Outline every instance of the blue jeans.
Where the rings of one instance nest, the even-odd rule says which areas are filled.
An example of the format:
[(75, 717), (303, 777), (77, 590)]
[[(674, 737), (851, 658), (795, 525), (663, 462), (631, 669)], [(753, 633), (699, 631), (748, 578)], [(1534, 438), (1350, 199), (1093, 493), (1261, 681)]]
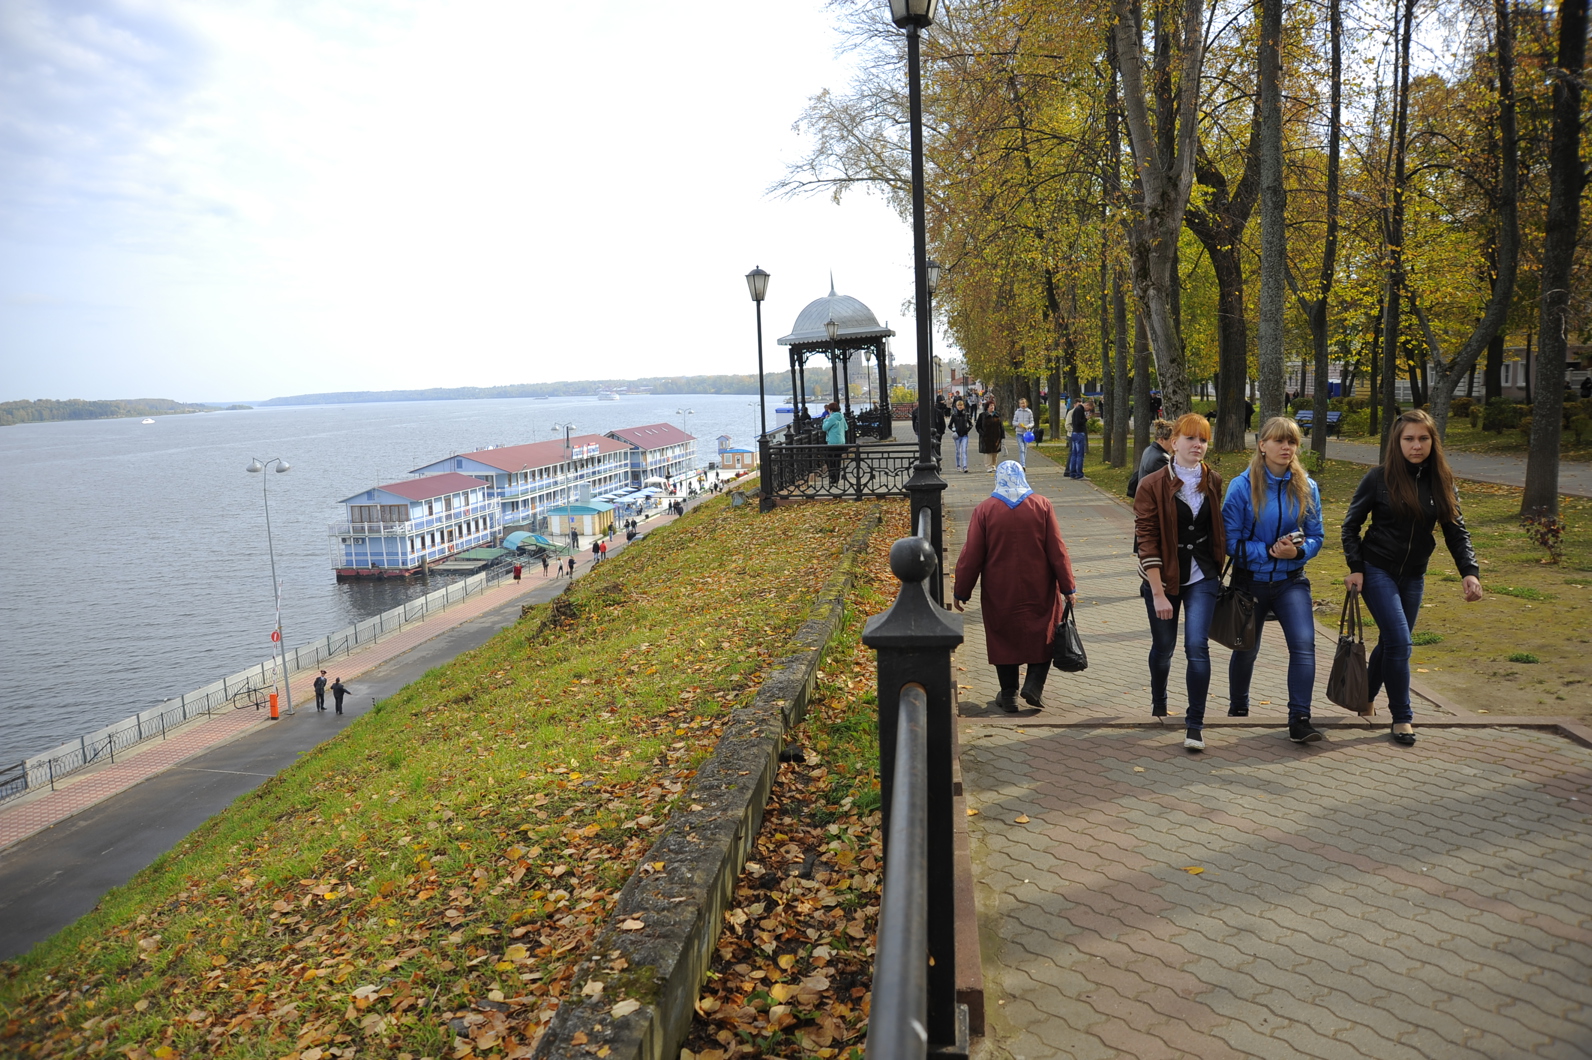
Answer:
[(1023, 439), (1023, 433), (1019, 430), (1017, 437), (1019, 462), (1022, 467), (1026, 468), (1026, 460), (1027, 444)]
[(1230, 712), (1247, 714), (1252, 673), (1266, 619), (1271, 618), (1282, 626), (1289, 655), (1287, 675), (1289, 721), (1310, 718), (1315, 674), (1315, 630), (1309, 579), (1303, 576), (1270, 582), (1244, 579), (1235, 571), (1234, 580), (1256, 598), (1257, 643), (1249, 652), (1233, 652), (1229, 668)]
[(1184, 585), (1179, 595), (1167, 595), (1173, 610), (1171, 619), (1160, 619), (1155, 614), (1154, 599), (1148, 582), (1141, 583), (1141, 597), (1145, 600), (1152, 638), (1149, 663), (1153, 708), (1163, 711), (1167, 704), (1167, 689), (1171, 662), (1176, 642), (1179, 611), (1184, 614), (1184, 650), (1186, 662), (1187, 705), (1186, 727), (1194, 732), (1202, 729), (1211, 670), (1208, 646), (1209, 631), (1220, 586), (1219, 579), (1208, 577), (1191, 585)]
[(1410, 695), (1410, 660), (1412, 652), (1412, 633), (1418, 617), (1424, 590), (1424, 574), (1401, 578), (1368, 564), (1364, 570), (1363, 598), (1378, 628), (1378, 641), (1369, 658), (1369, 693), (1372, 700), (1385, 685), (1390, 715), (1394, 723), (1412, 722), (1413, 716)]
[(1080, 478), (1084, 476), (1084, 462), (1087, 449), (1087, 433), (1075, 432), (1070, 434), (1070, 440), (1069, 457), (1066, 472), (1067, 477)]
[(957, 468), (967, 468), (968, 464), (968, 449), (969, 435), (958, 435), (956, 438), (955, 459)]

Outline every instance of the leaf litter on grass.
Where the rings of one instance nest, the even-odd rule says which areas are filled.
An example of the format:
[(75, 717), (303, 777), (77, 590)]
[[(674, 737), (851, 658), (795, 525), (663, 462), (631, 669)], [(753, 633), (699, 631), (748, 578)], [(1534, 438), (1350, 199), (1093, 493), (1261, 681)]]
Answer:
[(887, 505), (884, 525), (873, 535), (850, 596), (846, 630), (832, 643), (804, 725), (791, 736), (807, 748), (806, 762), (781, 764), (760, 830), (725, 917), (708, 980), (701, 990), (681, 1060), (778, 1057), (861, 1060), (871, 999), (871, 975), (883, 874), (877, 769), (875, 656), (858, 640), (864, 619), (887, 608), (899, 585), (888, 565), (889, 547), (907, 523), (905, 505)]
[(485, 645), (430, 673), (204, 825), (73, 926), (0, 970), (0, 1053), (11, 1057), (124, 1056), (131, 1060), (205, 1056), (322, 1060), (370, 1056), (525, 1057), (571, 987), (571, 976), (613, 903), (713, 745), (729, 711), (750, 701), (869, 508), (859, 505), (806, 505), (762, 515), (729, 507), (721, 498), (649, 536), (568, 589), (558, 610), (542, 605)]

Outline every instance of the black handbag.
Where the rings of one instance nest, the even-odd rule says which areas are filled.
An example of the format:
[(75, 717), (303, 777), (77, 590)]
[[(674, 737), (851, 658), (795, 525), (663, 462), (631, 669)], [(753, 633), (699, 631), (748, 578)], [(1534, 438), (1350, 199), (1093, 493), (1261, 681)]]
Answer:
[(1327, 697), (1332, 702), (1361, 716), (1367, 716), (1374, 712), (1369, 700), (1369, 677), (1359, 591), (1351, 590), (1346, 594), (1340, 619), (1339, 634), (1326, 690)]
[(1221, 575), (1222, 585), (1217, 599), (1209, 633), (1210, 639), (1233, 651), (1249, 651), (1258, 643), (1257, 604), (1253, 595), (1228, 578), (1234, 561), (1230, 555)]
[(1053, 664), (1059, 670), (1070, 673), (1084, 671), (1088, 665), (1087, 657), (1078, 632), (1073, 612), (1073, 605), (1069, 602), (1064, 609), (1064, 613), (1054, 632), (1052, 646)]

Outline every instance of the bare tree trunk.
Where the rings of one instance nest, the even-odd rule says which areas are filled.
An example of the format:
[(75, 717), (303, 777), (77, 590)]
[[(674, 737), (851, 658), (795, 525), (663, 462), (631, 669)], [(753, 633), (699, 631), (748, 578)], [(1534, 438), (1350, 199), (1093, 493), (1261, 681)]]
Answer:
[(1324, 461), (1327, 451), (1330, 392), (1328, 353), (1328, 303), (1334, 281), (1339, 219), (1339, 181), (1341, 157), (1342, 33), (1341, 0), (1329, 0), (1330, 72), (1330, 107), (1326, 185), (1326, 224), (1325, 243), (1317, 290), (1308, 315), (1311, 330), (1314, 357), (1315, 397), (1313, 407), (1312, 450)]
[(1152, 421), (1155, 417), (1152, 405), (1150, 370), (1150, 354), (1145, 316), (1141, 313), (1135, 313), (1134, 381), (1134, 454), (1141, 454), (1150, 443)]
[(1124, 456), (1115, 446), (1116, 424), (1115, 396), (1117, 388), (1113, 370), (1110, 328), (1110, 307), (1107, 281), (1106, 228), (1102, 209), (1102, 226), (1101, 255), (1099, 265), (1099, 311), (1100, 357), (1102, 385), (1102, 458), (1113, 467), (1123, 466)]
[(1260, 181), (1260, 282), (1257, 311), (1258, 329), (1257, 355), (1261, 421), (1286, 413), (1283, 340), (1283, 300), (1285, 288), (1286, 244), (1284, 227), (1285, 197), (1282, 176), (1282, 140), (1280, 94), (1282, 0), (1261, 0), (1259, 56), (1260, 135), (1259, 139)]
[[(1132, 264), (1133, 287), (1158, 365), (1163, 399), (1170, 414), (1189, 411), (1189, 393), (1184, 352), (1175, 322), (1174, 275), (1177, 242), (1193, 179), (1200, 78), (1204, 54), (1203, 0), (1182, 0), (1179, 87), (1174, 108), (1168, 77), (1157, 78), (1158, 127), (1152, 127), (1144, 81), (1139, 0), (1112, 0), (1116, 20), (1114, 31), (1125, 113), (1143, 200), (1140, 208), (1130, 211), (1127, 228)], [(1162, 46), (1169, 49), (1173, 28), (1166, 24), (1167, 3), (1155, 29)]]
[(1401, 24), (1397, 29), (1399, 38), (1395, 132), (1393, 145), (1394, 161), (1392, 197), (1386, 231), (1389, 260), (1386, 287), (1383, 330), (1384, 358), (1382, 369), (1383, 429), (1380, 436), (1385, 446), (1387, 433), (1397, 415), (1396, 388), (1400, 342), (1400, 313), (1404, 289), (1403, 234), (1409, 87), (1409, 58), (1413, 19), (1416, 0), (1402, 0)]
[(1059, 355), (1052, 359), (1049, 380), (1048, 406), (1049, 412), (1048, 422), (1049, 428), (1048, 436), (1055, 441), (1061, 441), (1061, 423), (1062, 419), (1061, 400), (1062, 385), (1061, 376), (1061, 361)]
[(1126, 303), (1120, 267), (1115, 271), (1113, 279), (1114, 363), (1114, 374), (1117, 384), (1114, 396), (1115, 420), (1114, 450), (1125, 455), (1126, 460), (1136, 460), (1141, 450), (1137, 448), (1127, 453), (1129, 390), (1128, 345)]
[(1433, 384), (1422, 388), (1426, 391), (1439, 434), (1445, 436), (1452, 398), (1461, 380), (1471, 373), (1483, 350), (1487, 350), (1504, 325), (1515, 290), (1519, 243), (1517, 207), (1518, 158), (1513, 80), (1514, 61), (1513, 38), (1509, 0), (1495, 0), (1495, 48), (1498, 82), (1498, 115), (1497, 132), (1500, 163), (1499, 182), (1493, 196), (1497, 220), (1491, 248), (1492, 284), (1490, 296), (1481, 319), (1452, 358), (1445, 357), (1430, 321), (1412, 294), (1412, 305), (1422, 328), (1436, 379)]
[(1564, 0), (1560, 7), (1559, 50), (1553, 77), (1553, 121), (1549, 154), (1549, 196), (1542, 270), (1538, 369), (1522, 514), (1557, 517), (1559, 509), (1558, 482), (1570, 307), (1570, 282), (1580, 217), (1580, 196), (1586, 179), (1579, 156), (1583, 66), (1585, 62), (1588, 0)]

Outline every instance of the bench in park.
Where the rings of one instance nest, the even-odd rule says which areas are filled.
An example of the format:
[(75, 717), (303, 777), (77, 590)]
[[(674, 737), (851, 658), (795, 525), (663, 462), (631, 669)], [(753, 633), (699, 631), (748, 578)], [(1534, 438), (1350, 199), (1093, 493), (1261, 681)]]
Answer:
[[(1312, 429), (1313, 419), (1313, 410), (1306, 409), (1297, 411), (1295, 415), (1296, 422), (1308, 433)], [(1327, 411), (1327, 432), (1329, 436), (1335, 433), (1339, 430), (1343, 413), (1339, 411)]]

